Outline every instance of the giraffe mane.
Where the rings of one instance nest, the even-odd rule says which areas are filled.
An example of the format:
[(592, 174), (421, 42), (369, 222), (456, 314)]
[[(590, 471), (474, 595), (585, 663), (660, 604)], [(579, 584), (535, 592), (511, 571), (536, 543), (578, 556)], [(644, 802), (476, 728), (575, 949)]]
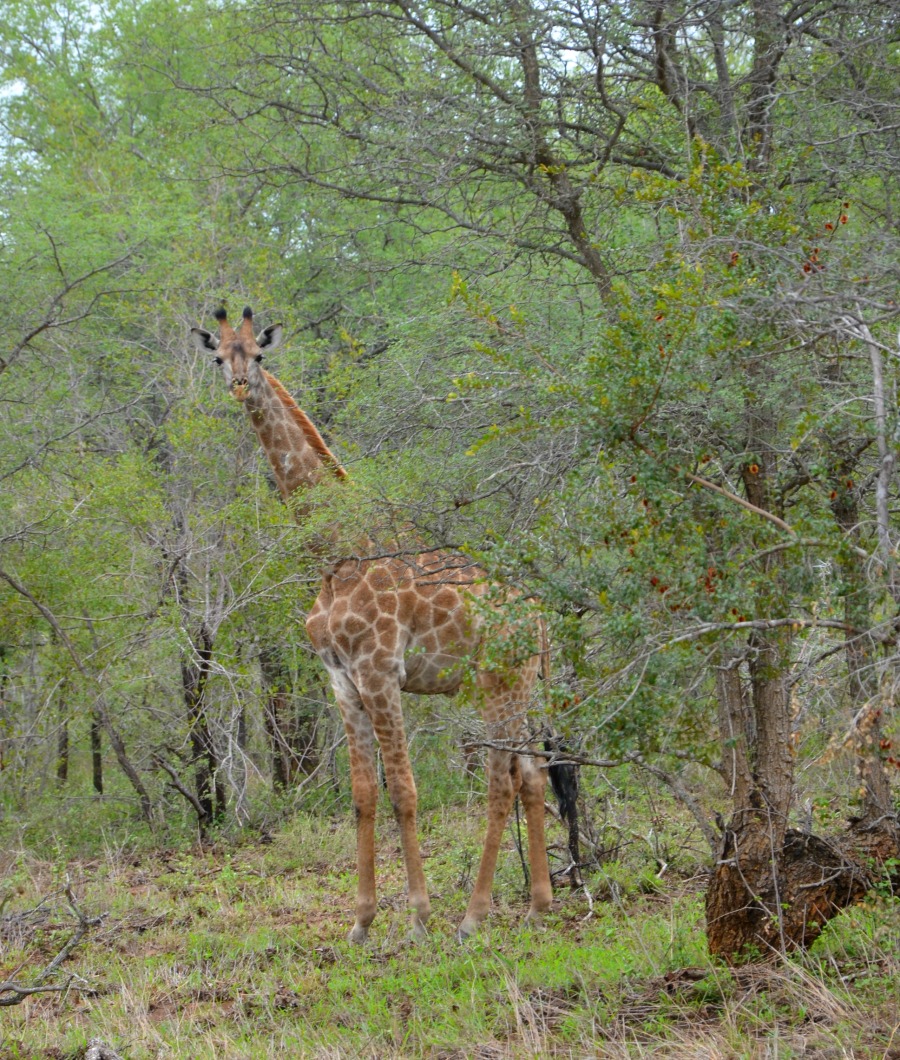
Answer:
[(309, 418), (299, 407), (293, 398), (281, 382), (267, 371), (263, 369), (263, 373), (267, 380), (281, 400), (291, 416), (304, 433), (307, 441), (322, 459), (327, 468), (339, 479), (346, 479), (348, 474), (328, 447), (318, 430)]

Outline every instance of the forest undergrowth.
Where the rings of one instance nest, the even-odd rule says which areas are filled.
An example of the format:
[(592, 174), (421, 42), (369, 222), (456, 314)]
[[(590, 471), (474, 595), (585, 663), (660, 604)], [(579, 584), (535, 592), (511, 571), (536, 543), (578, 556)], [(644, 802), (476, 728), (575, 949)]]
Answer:
[[(702, 909), (710, 858), (694, 825), (663, 791), (626, 779), (587, 800), (603, 862), (584, 871), (584, 889), (573, 889), (560, 873), (553, 912), (539, 930), (522, 925), (527, 904), (514, 819), (509, 826), (487, 929), (462, 946), (454, 938), (477, 863), (482, 821), (482, 792), (459, 788), (448, 802), (426, 797), (419, 830), (434, 907), (426, 944), (409, 944), (399, 839), (385, 795), (379, 814), (378, 874), (380, 905), (370, 944), (360, 949), (346, 941), (355, 890), (355, 838), (348, 812), (295, 812), (275, 827), (256, 827), (200, 845), (185, 840), (162, 847), (129, 817), (87, 800), (77, 803), (81, 830), (63, 813), (30, 829), (5, 823), (0, 872), (0, 982), (33, 983), (73, 936), (81, 918), (92, 923), (70, 955), (43, 984), (66, 989), (36, 993), (0, 1012), (0, 1058), (82, 1060), (92, 1039), (101, 1039), (113, 1054), (131, 1060), (168, 1057), (482, 1057), (900, 1057), (900, 905), (886, 890), (835, 919), (809, 953), (731, 970), (709, 958)], [(558, 822), (549, 831), (555, 867), (563, 869), (564, 833)]]

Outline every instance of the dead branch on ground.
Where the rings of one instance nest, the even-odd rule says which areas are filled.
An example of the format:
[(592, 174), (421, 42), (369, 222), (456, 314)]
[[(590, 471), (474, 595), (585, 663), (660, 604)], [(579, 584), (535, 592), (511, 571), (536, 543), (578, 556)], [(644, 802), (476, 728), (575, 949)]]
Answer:
[[(70, 955), (88, 931), (93, 927), (101, 923), (107, 914), (103, 913), (95, 917), (89, 917), (83, 913), (77, 904), (71, 885), (67, 882), (66, 887), (54, 897), (65, 896), (68, 909), (77, 922), (77, 926), (73, 934), (53, 959), (38, 975), (32, 983), (26, 984), (13, 980), (0, 983), (0, 1007), (8, 1007), (20, 1004), (28, 997), (36, 993), (45, 992), (66, 992), (75, 980), (82, 981), (77, 975), (71, 974), (64, 984), (46, 984), (46, 981)], [(43, 906), (50, 898), (42, 900), (39, 906)]]

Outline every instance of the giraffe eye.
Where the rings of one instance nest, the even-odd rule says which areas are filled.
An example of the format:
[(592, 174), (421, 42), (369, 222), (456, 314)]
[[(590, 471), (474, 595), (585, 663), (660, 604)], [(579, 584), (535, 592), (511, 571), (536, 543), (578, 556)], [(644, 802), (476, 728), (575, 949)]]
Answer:
[(223, 361), (221, 357), (217, 355), (214, 359), (215, 364), (220, 365), (222, 365)]
[(254, 360), (258, 363), (262, 362), (263, 358), (263, 355), (264, 354), (260, 353), (255, 356)]

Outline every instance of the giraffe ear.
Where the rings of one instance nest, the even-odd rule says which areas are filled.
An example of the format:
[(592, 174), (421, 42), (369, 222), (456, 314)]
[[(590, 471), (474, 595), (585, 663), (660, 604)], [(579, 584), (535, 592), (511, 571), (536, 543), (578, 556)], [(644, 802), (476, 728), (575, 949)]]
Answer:
[(219, 345), (219, 339), (206, 330), (199, 328), (191, 328), (191, 339), (195, 347), (202, 352), (208, 352), (216, 350)]
[(279, 323), (270, 326), (264, 329), (257, 338), (257, 345), (262, 349), (273, 350), (279, 346), (283, 337), (283, 325)]

